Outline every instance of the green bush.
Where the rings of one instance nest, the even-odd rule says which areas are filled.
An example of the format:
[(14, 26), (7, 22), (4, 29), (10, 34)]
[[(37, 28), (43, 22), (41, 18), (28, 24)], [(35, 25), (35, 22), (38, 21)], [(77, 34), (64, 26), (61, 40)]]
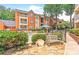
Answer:
[(34, 43), (39, 39), (41, 39), (45, 41), (46, 39), (46, 35), (44, 34), (36, 34), (32, 36), (32, 42)]
[(43, 29), (36, 29), (37, 31), (41, 31)]
[(23, 32), (19, 32), (17, 36), (18, 39), (20, 44), (26, 44), (26, 43), (28, 40), (28, 34)]
[(37, 30), (34, 28), (30, 30), (35, 31)]
[(70, 29), (69, 32), (74, 34), (78, 36), (79, 36), (79, 28), (75, 29)]
[(45, 31), (44, 30), (40, 30), (40, 31), (37, 32), (39, 33), (45, 33)]
[(63, 21), (59, 23), (57, 23), (57, 27), (59, 30), (66, 29), (70, 29), (70, 25), (68, 21)]
[[(16, 46), (17, 45), (25, 45), (28, 40), (28, 34), (23, 32), (17, 32), (5, 31), (0, 31), (0, 46), (4, 47), (5, 48), (4, 49), (12, 47)], [(3, 48), (0, 48), (1, 49), (3, 49)]]
[(40, 28), (42, 29), (38, 29), (38, 33), (43, 33), (47, 32), (46, 28)]
[(33, 29), (30, 30), (34, 31), (41, 31), (43, 29), (38, 29), (33, 28)]
[(62, 39), (63, 35), (61, 32), (54, 32), (53, 35), (57, 35), (58, 38)]
[(0, 54), (3, 54), (5, 50), (3, 46), (0, 46)]

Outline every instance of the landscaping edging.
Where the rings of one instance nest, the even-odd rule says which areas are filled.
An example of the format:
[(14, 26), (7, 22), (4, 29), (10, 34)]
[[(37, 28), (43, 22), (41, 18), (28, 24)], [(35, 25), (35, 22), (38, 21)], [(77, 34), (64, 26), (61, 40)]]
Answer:
[(79, 36), (74, 35), (76, 34), (69, 33), (69, 34), (79, 45)]

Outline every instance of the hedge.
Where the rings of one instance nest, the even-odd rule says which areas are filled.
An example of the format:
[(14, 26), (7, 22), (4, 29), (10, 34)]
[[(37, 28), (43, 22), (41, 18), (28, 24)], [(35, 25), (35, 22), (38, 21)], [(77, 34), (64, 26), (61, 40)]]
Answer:
[(23, 46), (25, 45), (28, 40), (28, 34), (23, 32), (17, 32), (5, 31), (0, 31), (0, 51), (3, 51), (9, 48), (20, 45)]
[(41, 39), (45, 41), (46, 39), (46, 35), (44, 34), (36, 34), (32, 36), (32, 42), (34, 43), (39, 39)]

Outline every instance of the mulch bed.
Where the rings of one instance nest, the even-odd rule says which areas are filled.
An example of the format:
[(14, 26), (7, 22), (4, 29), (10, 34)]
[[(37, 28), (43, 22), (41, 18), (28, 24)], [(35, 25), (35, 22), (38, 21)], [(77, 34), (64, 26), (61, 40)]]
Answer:
[(69, 33), (69, 34), (79, 45), (79, 36), (74, 35), (76, 34)]

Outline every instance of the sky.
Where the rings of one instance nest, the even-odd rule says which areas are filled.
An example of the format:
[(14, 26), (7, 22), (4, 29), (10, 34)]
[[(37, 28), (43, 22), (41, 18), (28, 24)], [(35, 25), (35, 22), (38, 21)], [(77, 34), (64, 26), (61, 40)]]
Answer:
[[(6, 8), (17, 9), (23, 10), (26, 11), (32, 10), (36, 13), (39, 14), (43, 14), (44, 10), (43, 9), (44, 4), (0, 4), (2, 5), (6, 7)], [(63, 20), (69, 21), (69, 19), (70, 17), (65, 15), (65, 12), (62, 13), (64, 14), (59, 16), (60, 19), (65, 19)]]

